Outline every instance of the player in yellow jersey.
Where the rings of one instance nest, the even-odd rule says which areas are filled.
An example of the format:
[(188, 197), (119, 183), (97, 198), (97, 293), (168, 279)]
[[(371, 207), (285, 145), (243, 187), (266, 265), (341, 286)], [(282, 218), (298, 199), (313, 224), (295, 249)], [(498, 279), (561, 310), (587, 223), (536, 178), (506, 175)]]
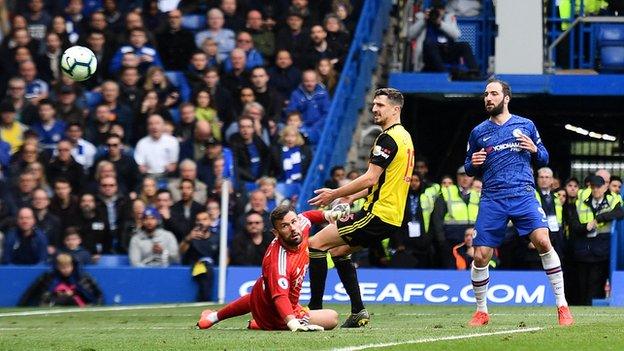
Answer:
[[(375, 124), (379, 125), (383, 130), (376, 140), (371, 150), (368, 168), (365, 173), (351, 182), (336, 189), (321, 188), (315, 191), (316, 196), (308, 201), (311, 205), (320, 206), (327, 205), (338, 198), (340, 202), (351, 202), (360, 198), (366, 197), (365, 203), (361, 211), (350, 215), (334, 224), (330, 224), (311, 238), (309, 243), (310, 253), (311, 309), (322, 309), (322, 298), (327, 271), (326, 252), (332, 248), (332, 256), (340, 278), (351, 301), (352, 314), (341, 327), (360, 327), (367, 324), (370, 317), (363, 305), (360, 294), (356, 271), (349, 257), (350, 253), (378, 242), (393, 235), (401, 226), (414, 163), (414, 150), (411, 136), (400, 123), (400, 116), (403, 104), (403, 96), (397, 89), (383, 88), (375, 92), (372, 109)], [(337, 250), (343, 255), (338, 255)]]

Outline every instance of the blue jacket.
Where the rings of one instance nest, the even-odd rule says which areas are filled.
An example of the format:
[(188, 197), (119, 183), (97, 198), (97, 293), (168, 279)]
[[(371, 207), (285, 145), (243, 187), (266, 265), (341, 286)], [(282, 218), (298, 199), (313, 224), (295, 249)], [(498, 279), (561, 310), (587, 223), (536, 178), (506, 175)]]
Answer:
[(3, 249), (2, 264), (33, 265), (46, 262), (47, 256), (47, 252), (48, 240), (43, 232), (36, 228), (34, 229), (34, 233), (28, 238), (24, 238), (19, 229), (13, 228), (7, 232), (4, 242)]
[(155, 49), (151, 47), (146, 45), (140, 48), (136, 48), (130, 45), (125, 45), (120, 47), (114, 55), (110, 63), (109, 72), (112, 74), (116, 74), (121, 69), (122, 65), (122, 58), (125, 53), (131, 52), (140, 57), (144, 55), (151, 56), (154, 60), (150, 63), (146, 62), (142, 62), (139, 66), (139, 70), (144, 73), (148, 67), (153, 65), (163, 67), (161, 59), (158, 53)]
[(330, 103), (329, 94), (326, 88), (321, 84), (317, 84), (313, 92), (312, 93), (306, 92), (301, 83), (292, 93), (290, 97), (289, 103), (285, 111), (286, 114), (296, 110), (302, 113), (303, 127), (309, 131), (314, 130), (320, 132), (323, 126), (330, 107)]
[[(255, 49), (251, 49), (246, 55), (246, 62), (245, 69), (250, 71), (253, 68), (265, 65), (264, 64), (264, 60), (261, 54)], [(231, 58), (228, 56), (226, 60), (223, 63), (223, 70), (226, 74), (232, 71), (232, 65)]]

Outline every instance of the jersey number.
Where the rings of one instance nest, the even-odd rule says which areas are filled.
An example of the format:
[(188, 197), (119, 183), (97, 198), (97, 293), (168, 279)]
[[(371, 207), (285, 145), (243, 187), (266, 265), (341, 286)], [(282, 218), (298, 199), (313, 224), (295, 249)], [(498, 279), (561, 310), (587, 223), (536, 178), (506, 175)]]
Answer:
[(414, 160), (415, 154), (413, 150), (408, 148), (407, 151), (407, 161), (408, 159), (406, 170), (405, 168), (404, 180), (409, 183), (411, 181), (411, 177), (410, 170), (412, 170), (414, 165)]

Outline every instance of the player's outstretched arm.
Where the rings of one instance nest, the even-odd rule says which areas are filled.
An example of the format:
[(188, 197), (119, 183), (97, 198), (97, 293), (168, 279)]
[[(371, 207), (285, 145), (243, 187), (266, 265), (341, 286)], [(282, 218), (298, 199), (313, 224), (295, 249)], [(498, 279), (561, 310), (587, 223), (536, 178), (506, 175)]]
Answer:
[(464, 167), (467, 175), (471, 176), (475, 176), (479, 174), (479, 169), (484, 162), (487, 156), (487, 153), (484, 148), (478, 149), (472, 131), (469, 138)]
[(380, 176), (385, 169), (370, 162), (367, 171), (354, 180), (336, 189), (323, 188), (315, 190), (316, 196), (308, 201), (309, 204), (315, 206), (326, 206), (334, 200), (340, 198), (347, 198), (351, 201), (354, 201), (350, 198), (356, 195), (360, 195), (361, 192), (375, 185), (378, 181)]

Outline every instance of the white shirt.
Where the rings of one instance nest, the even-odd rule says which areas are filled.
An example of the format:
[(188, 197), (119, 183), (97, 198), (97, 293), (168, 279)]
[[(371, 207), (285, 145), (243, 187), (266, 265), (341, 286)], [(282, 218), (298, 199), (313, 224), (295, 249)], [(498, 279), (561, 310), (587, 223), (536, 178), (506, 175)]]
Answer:
[(97, 152), (97, 148), (91, 143), (83, 139), (79, 139), (76, 144), (74, 148), (71, 150), (71, 154), (75, 160), (77, 162), (82, 165), (85, 171), (93, 166), (95, 156)]
[(134, 157), (138, 166), (147, 166), (147, 173), (152, 174), (160, 174), (166, 172), (166, 166), (169, 164), (178, 162), (179, 152), (179, 143), (177, 139), (171, 135), (163, 134), (159, 139), (155, 139), (150, 136), (149, 135), (140, 139), (135, 148)]

